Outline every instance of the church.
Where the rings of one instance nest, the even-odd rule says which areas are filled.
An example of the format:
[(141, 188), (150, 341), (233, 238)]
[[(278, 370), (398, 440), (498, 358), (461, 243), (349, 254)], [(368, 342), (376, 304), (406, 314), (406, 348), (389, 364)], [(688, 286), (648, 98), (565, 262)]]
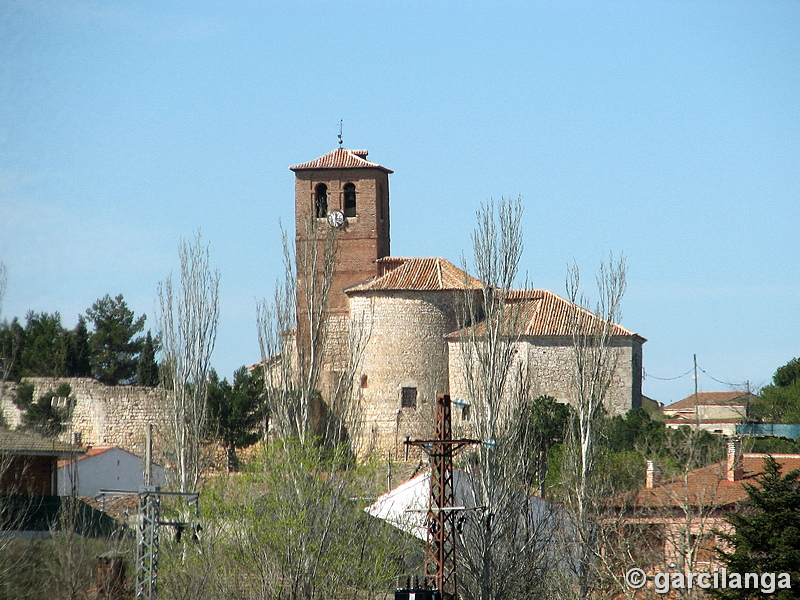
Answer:
[[(362, 408), (365, 440), (369, 450), (400, 456), (406, 438), (431, 437), (436, 393), (447, 393), (461, 401), (462, 408), (453, 412), (454, 430), (469, 433), (470, 414), (462, 348), (467, 332), (480, 330), (480, 317), (464, 321), (464, 294), (477, 294), (484, 284), (442, 257), (396, 257), (391, 255), (390, 232), (389, 169), (368, 159), (368, 152), (340, 147), (321, 157), (289, 168), (295, 175), (295, 237), (297, 261), (311, 246), (321, 258), (328, 251), (332, 235), (338, 246), (328, 274), (330, 288), (324, 308), (329, 330), (319, 384), (324, 394), (346, 374), (342, 356), (346, 338), (357, 329), (362, 332), (352, 378), (352, 393), (358, 394)], [(549, 395), (563, 402), (573, 401), (572, 378), (574, 360), (569, 315), (579, 310), (567, 300), (547, 290), (513, 290), (506, 300), (516, 304), (520, 318), (513, 341), (516, 361), (532, 375), (532, 396)], [(607, 410), (615, 415), (642, 405), (642, 337), (618, 325), (609, 324), (618, 362), (606, 400)], [(309, 272), (298, 269), (298, 331), (303, 331), (303, 315), (311, 314), (303, 290), (309, 286)]]

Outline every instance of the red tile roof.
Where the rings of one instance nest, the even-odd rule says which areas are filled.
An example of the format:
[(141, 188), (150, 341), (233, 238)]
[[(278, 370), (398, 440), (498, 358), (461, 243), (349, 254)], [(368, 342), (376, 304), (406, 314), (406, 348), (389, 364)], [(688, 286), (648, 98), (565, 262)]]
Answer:
[(338, 148), (333, 151), (325, 155), (314, 160), (296, 165), (288, 168), (293, 171), (317, 169), (342, 169), (365, 168), (376, 168), (384, 171), (388, 173), (393, 173), (393, 171), (376, 163), (366, 160), (368, 154), (368, 150), (351, 150), (343, 148)]
[[(764, 473), (766, 454), (756, 454), (744, 453), (743, 458), (744, 478), (732, 482), (727, 480), (727, 460), (688, 472), (686, 477), (677, 478), (651, 488), (640, 488), (634, 492), (615, 497), (609, 503), (613, 506), (627, 505), (632, 507), (661, 508), (677, 508), (694, 506), (713, 507), (720, 507), (744, 500), (748, 496), (743, 484), (755, 484), (757, 476)], [(781, 465), (783, 474), (796, 469), (800, 469), (800, 455), (792, 454), (772, 454), (773, 458)]]
[(387, 257), (379, 260), (379, 272), (384, 272), (384, 275), (363, 283), (348, 288), (344, 291), (349, 294), (367, 291), (439, 291), (450, 290), (479, 289), (483, 286), (480, 281), (443, 258), (409, 258)]
[[(521, 336), (568, 337), (572, 335), (574, 321), (579, 318), (584, 331), (597, 330), (605, 323), (600, 317), (547, 290), (510, 290), (506, 297), (507, 310), (504, 318)], [(610, 323), (610, 335), (617, 337), (641, 337), (618, 324)], [(476, 335), (485, 333), (485, 321), (472, 326)], [(472, 328), (466, 328), (449, 335), (449, 339), (457, 339)]]
[[(79, 461), (89, 457), (95, 456), (103, 453), (115, 447), (116, 446), (110, 445), (106, 445), (102, 446), (89, 446), (86, 450), (85, 454), (82, 454), (75, 459), (75, 460)], [(60, 468), (66, 466), (74, 461), (71, 459), (63, 459), (58, 461), (57, 465), (59, 469)]]
[(696, 406), (701, 405), (747, 405), (749, 396), (750, 401), (754, 400), (756, 396), (748, 392), (738, 391), (724, 391), (720, 392), (699, 392), (697, 395), (693, 394), (679, 401), (665, 407), (664, 410), (673, 410), (692, 409)]

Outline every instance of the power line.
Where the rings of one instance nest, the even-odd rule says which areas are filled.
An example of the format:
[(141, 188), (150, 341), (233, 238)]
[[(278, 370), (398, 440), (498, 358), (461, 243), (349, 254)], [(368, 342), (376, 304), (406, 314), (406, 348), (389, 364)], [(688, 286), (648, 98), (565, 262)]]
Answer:
[(729, 386), (733, 388), (737, 388), (746, 387), (748, 384), (748, 382), (734, 383), (723, 381), (716, 378), (712, 376), (705, 370), (698, 366), (698, 369), (710, 378), (716, 382), (725, 385)]
[(658, 377), (649, 373), (643, 369), (645, 378), (649, 377), (655, 379), (663, 381), (667, 381), (676, 380), (684, 377), (692, 373), (693, 369), (694, 368), (690, 368), (687, 372), (675, 377), (670, 377), (666, 378)]

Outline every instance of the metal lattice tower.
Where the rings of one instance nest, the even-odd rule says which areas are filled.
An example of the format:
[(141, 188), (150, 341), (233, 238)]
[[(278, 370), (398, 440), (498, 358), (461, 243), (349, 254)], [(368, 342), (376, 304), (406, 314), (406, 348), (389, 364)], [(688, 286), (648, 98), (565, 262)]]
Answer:
[(465, 446), (480, 442), (470, 439), (452, 439), (451, 411), (450, 395), (438, 394), (435, 408), (434, 439), (406, 441), (407, 444), (421, 447), (429, 456), (431, 465), (430, 488), (430, 501), (427, 520), (428, 528), (425, 563), (425, 575), (426, 585), (438, 589), (444, 600), (453, 600), (458, 599), (455, 556), (456, 548), (456, 518), (459, 507), (454, 506), (453, 469), (452, 462), (454, 456)]
[(139, 493), (139, 521), (137, 531), (135, 600), (154, 600), (157, 595), (158, 543), (160, 504), (160, 499), (156, 488), (149, 487)]

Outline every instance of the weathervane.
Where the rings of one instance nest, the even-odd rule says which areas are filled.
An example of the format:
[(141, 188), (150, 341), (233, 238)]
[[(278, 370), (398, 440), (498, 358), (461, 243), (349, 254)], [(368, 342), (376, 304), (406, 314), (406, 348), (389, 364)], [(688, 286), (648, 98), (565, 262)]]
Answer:
[(343, 130), (343, 120), (340, 120), (340, 125), (339, 129), (340, 129), (338, 136), (338, 142), (340, 147), (342, 147), (343, 143), (342, 132), (343, 134), (342, 128)]

